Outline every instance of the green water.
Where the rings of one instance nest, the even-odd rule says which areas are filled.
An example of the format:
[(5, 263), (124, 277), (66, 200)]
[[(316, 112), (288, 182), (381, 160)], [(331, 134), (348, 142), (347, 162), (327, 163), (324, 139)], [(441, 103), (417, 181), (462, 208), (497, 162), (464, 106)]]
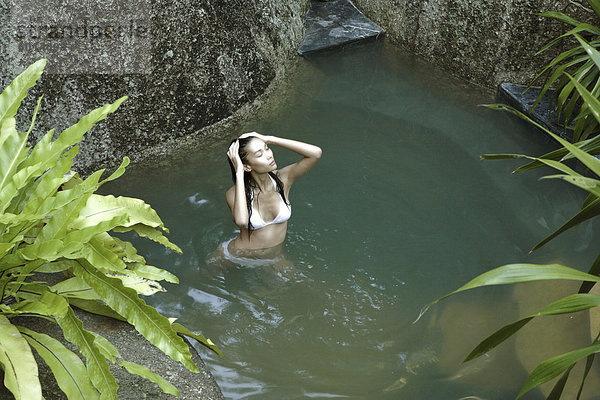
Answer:
[[(491, 288), (457, 296), (433, 308), (418, 324), (412, 324), (424, 304), (456, 288), (486, 269), (517, 261), (536, 262), (558, 261), (585, 270), (597, 254), (589, 246), (599, 239), (593, 224), (586, 224), (531, 256), (527, 250), (574, 214), (585, 195), (558, 181), (538, 181), (540, 172), (510, 175), (515, 163), (503, 161), (480, 161), (479, 155), (490, 151), (541, 154), (553, 146), (540, 135), (507, 115), (476, 106), (494, 101), (492, 93), (469, 86), (386, 44), (369, 43), (329, 53), (310, 60), (298, 59), (296, 71), (261, 110), (261, 114), (208, 147), (190, 149), (152, 168), (133, 168), (106, 191), (143, 198), (155, 207), (171, 231), (170, 238), (184, 250), (179, 256), (143, 240), (134, 241), (149, 263), (170, 270), (180, 278), (180, 285), (166, 285), (168, 292), (146, 299), (156, 308), (215, 341), (226, 355), (221, 359), (200, 348), (201, 353), (228, 399), (287, 399), (320, 398), (451, 400), (473, 395), (488, 400), (514, 397), (526, 375), (510, 344), (465, 371), (457, 364), (480, 339), (517, 316), (510, 288)], [(295, 277), (290, 280), (264, 268), (237, 268), (207, 279), (204, 274), (206, 256), (224, 241), (237, 235), (223, 196), (232, 183), (225, 156), (228, 140), (249, 129), (317, 144), (325, 151), (321, 162), (291, 190), (293, 210), (284, 251), (295, 267)], [(273, 148), (279, 166), (297, 160), (295, 155), (280, 148)], [(383, 391), (395, 382), (405, 383), (395, 390)], [(541, 394), (534, 392), (524, 398), (541, 399)]]

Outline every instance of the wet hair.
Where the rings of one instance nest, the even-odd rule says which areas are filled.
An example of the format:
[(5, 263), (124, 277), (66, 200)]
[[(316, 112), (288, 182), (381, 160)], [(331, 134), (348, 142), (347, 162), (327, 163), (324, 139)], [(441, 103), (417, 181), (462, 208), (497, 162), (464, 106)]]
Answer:
[[(252, 213), (252, 205), (251, 200), (254, 188), (259, 186), (252, 176), (250, 172), (244, 171), (244, 180), (246, 203), (248, 211), (248, 223), (247, 228), (250, 234), (251, 234), (254, 229), (250, 221)], [(230, 146), (237, 140), (239, 140), (239, 148), (238, 153), (243, 164), (247, 164), (248, 153), (246, 149), (247, 145), (251, 142), (252, 139), (258, 139), (254, 136), (249, 136), (244, 138), (231, 140)], [(284, 193), (284, 185), (277, 173), (271, 172), (267, 173), (276, 181), (276, 190), (282, 198), (285, 204), (289, 205)], [(232, 161), (227, 157), (231, 171), (233, 183), (236, 184), (236, 172)]]

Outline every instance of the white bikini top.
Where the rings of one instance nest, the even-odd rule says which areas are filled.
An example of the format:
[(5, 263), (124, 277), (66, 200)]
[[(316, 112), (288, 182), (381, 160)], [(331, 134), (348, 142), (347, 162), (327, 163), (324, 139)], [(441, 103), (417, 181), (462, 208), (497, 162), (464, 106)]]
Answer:
[[(281, 203), (278, 214), (272, 221), (266, 222), (263, 220), (259, 212), (258, 212), (253, 209), (253, 211), (250, 218), (250, 222), (255, 230), (260, 229), (264, 227), (272, 224), (281, 223), (287, 221), (291, 216), (291, 206), (287, 205), (284, 200), (280, 194)], [(269, 176), (274, 186), (275, 190), (277, 190), (277, 184), (273, 177)], [(253, 203), (254, 197), (253, 191), (251, 191), (251, 207), (253, 207)]]

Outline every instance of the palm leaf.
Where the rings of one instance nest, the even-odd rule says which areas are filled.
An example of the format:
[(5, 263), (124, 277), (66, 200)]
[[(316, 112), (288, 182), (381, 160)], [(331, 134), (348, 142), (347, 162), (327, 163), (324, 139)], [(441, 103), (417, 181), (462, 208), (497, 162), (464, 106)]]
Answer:
[[(561, 53), (548, 63), (542, 70), (527, 87), (526, 90), (529, 90), (544, 74), (553, 69), (558, 68), (559, 63), (563, 61), (574, 57), (580, 54), (585, 54), (585, 51), (579, 47), (576, 47), (565, 51)], [(561, 38), (557, 38), (537, 53), (538, 55), (554, 44)], [(578, 57), (580, 63), (581, 62), (586, 60), (589, 58), (586, 56), (582, 57)], [(550, 86), (543, 85), (547, 90)]]
[(69, 298), (74, 298), (90, 300), (99, 300), (99, 297), (89, 285), (79, 277), (73, 277), (62, 281), (54, 285), (49, 288), (55, 293), (63, 296), (69, 300)]
[[(556, 107), (559, 112), (559, 116), (562, 111), (562, 107), (567, 101), (571, 94), (574, 90), (574, 84), (564, 79), (565, 70), (561, 70), (561, 83), (558, 85), (563, 87), (558, 94)], [(592, 78), (589, 74), (595, 72), (594, 66), (594, 62), (588, 59), (583, 65), (574, 72), (572, 74), (577, 81), (585, 85), (589, 84)], [(567, 115), (567, 121), (564, 123), (568, 122), (568, 118), (571, 115)], [(572, 98), (573, 102), (577, 99)], [(570, 106), (569, 109), (573, 109)]]
[(535, 159), (535, 157), (527, 156), (527, 155), (508, 153), (497, 153), (493, 154), (489, 153), (491, 154), (483, 154), (479, 156), (483, 160), (495, 160), (516, 159)]
[(587, 2), (594, 11), (594, 12), (596, 15), (596, 16), (600, 17), (600, 2), (597, 0), (586, 0)]
[(177, 388), (168, 381), (159, 375), (152, 372), (145, 366), (130, 362), (126, 361), (121, 361), (118, 365), (126, 369), (130, 373), (137, 375), (152, 382), (157, 384), (164, 392), (175, 396), (179, 396), (179, 392)]
[[(543, 76), (552, 71), (539, 93), (533, 108), (538, 104), (551, 86), (557, 86), (558, 92), (556, 107), (560, 117), (564, 112), (565, 125), (571, 121), (575, 122), (575, 126), (568, 129), (573, 129), (573, 141), (583, 140), (598, 129), (598, 123), (593, 119), (589, 118), (589, 113), (585, 100), (576, 118), (572, 117), (581, 96), (575, 89), (574, 81), (579, 82), (583, 88), (593, 87), (591, 92), (596, 98), (600, 89), (599, 69), (593, 65), (599, 65), (600, 60), (598, 52), (595, 48), (600, 43), (596, 40), (588, 43), (578, 35), (582, 32), (589, 32), (596, 36), (600, 35), (598, 28), (588, 24), (582, 23), (562, 13), (549, 12), (541, 15), (559, 20), (568, 24), (574, 25), (574, 28), (553, 40), (541, 49), (539, 53), (543, 52), (567, 36), (574, 36), (579, 42), (579, 46), (561, 53), (545, 66), (530, 84), (528, 89)], [(563, 73), (571, 70), (576, 64), (585, 63), (572, 73), (573, 79), (563, 77)], [(583, 52), (584, 56), (580, 56)]]
[(546, 400), (560, 400), (570, 373), (573, 367), (573, 366), (567, 369), (556, 383)]
[(157, 281), (164, 280), (170, 283), (180, 283), (177, 277), (171, 273), (165, 270), (152, 266), (141, 263), (134, 263), (127, 266), (129, 269), (138, 276), (149, 279)]
[(31, 400), (42, 399), (42, 393), (40, 383), (38, 377), (38, 368), (30, 348), (27, 342), (23, 337), (18, 330), (4, 315), (0, 315), (0, 359), (4, 372), (4, 384), (12, 393), (16, 400)]
[(85, 366), (81, 360), (76, 354), (69, 350), (57, 340), (45, 334), (36, 332), (24, 327), (17, 327), (28, 343), (34, 348), (50, 368), (60, 388), (67, 396), (68, 400), (92, 400), (99, 399), (99, 394), (92, 384), (88, 376)]
[[(156, 374), (151, 372), (147, 367), (134, 363), (126, 361), (122, 361), (117, 364), (131, 373), (137, 375), (152, 382), (157, 384), (164, 392), (172, 395), (179, 396), (179, 391), (169, 382), (167, 380)], [(99, 334), (93, 333), (95, 337), (95, 343), (103, 355), (113, 363), (116, 363), (121, 356), (117, 349), (105, 338)]]
[(22, 101), (26, 97), (28, 89), (32, 87), (41, 75), (47, 60), (41, 59), (31, 65), (22, 73), (16, 78), (10, 84), (0, 95), (0, 124), (6, 119), (15, 116)]
[(136, 224), (130, 227), (118, 227), (113, 230), (116, 232), (127, 232), (133, 229), (140, 237), (145, 237), (162, 245), (174, 251), (180, 255), (183, 251), (176, 245), (168, 240), (162, 233), (155, 229), (151, 227), (141, 224)]
[(581, 383), (578, 391), (577, 400), (579, 400), (581, 396), (585, 383), (586, 380), (588, 376), (594, 361), (595, 355), (596, 354), (592, 354), (588, 356), (587, 357), (586, 364), (583, 376), (582, 377), (582, 381)]
[(108, 364), (94, 343), (94, 336), (88, 331), (83, 328), (83, 324), (75, 315), (66, 300), (61, 296), (48, 292), (41, 295), (40, 302), (48, 307), (48, 314), (54, 317), (56, 321), (62, 329), (65, 339), (77, 346), (82, 355), (86, 358), (86, 367), (92, 384), (97, 388), (101, 395), (100, 399), (117, 399), (117, 392), (118, 386), (114, 377), (110, 372)]
[(487, 286), (520, 283), (547, 280), (574, 280), (600, 282), (600, 277), (595, 276), (579, 271), (575, 269), (557, 264), (511, 264), (493, 269), (478, 276), (456, 290), (437, 299), (426, 305), (421, 311), (415, 322), (417, 322), (426, 311), (433, 305), (450, 296), (470, 289)]
[(535, 246), (531, 251), (535, 251), (560, 234), (569, 229), (595, 216), (600, 214), (600, 188), (598, 188), (598, 181), (591, 178), (587, 178), (582, 176), (563, 164), (550, 159), (536, 158), (523, 155), (499, 154), (493, 155), (483, 155), (482, 157), (486, 159), (515, 158), (524, 158), (533, 160), (541, 165), (546, 165), (552, 167), (570, 175), (558, 175), (543, 177), (546, 178), (559, 178), (589, 191), (593, 196), (584, 208), (558, 229)]
[[(560, 162), (554, 161), (556, 160), (538, 158), (536, 160), (545, 165), (551, 167), (569, 175), (560, 175), (564, 176), (576, 178), (583, 178), (581, 175), (566, 165)], [(549, 178), (548, 176), (541, 178), (542, 179)]]
[(67, 260), (62, 259), (51, 262), (42, 264), (36, 271), (42, 273), (51, 273), (62, 272), (72, 268), (74, 261), (72, 260)]
[(596, 199), (596, 196), (592, 195), (593, 194), (588, 194), (588, 195), (584, 201), (581, 208), (583, 209), (584, 208), (588, 205), (594, 200)]
[[(595, 260), (588, 272), (590, 275), (594, 275), (596, 276), (600, 275), (600, 254)], [(588, 293), (592, 288), (595, 284), (595, 282), (583, 282), (579, 290), (579, 293)]]
[[(31, 184), (32, 179), (39, 175), (39, 164), (19, 169), (16, 168), (13, 174), (6, 183), (1, 191), (0, 200), (1, 209), (6, 210), (8, 204), (20, 195), (21, 201), (25, 196), (26, 192), (25, 187)], [(9, 139), (11, 141), (21, 139), (17, 136), (22, 136), (26, 141), (33, 128), (37, 113), (41, 105), (41, 96), (34, 110), (30, 128), (25, 134), (19, 134), (15, 131), (11, 133), (18, 137)], [(17, 166), (23, 161), (27, 154), (28, 148), (25, 148), (23, 154), (9, 154), (12, 156), (24, 156), (22, 160), (18, 161), (16, 165)]]
[[(544, 85), (540, 90), (535, 102), (531, 107), (530, 111), (535, 109), (546, 93), (552, 86), (562, 75), (567, 69), (577, 64), (588, 60), (588, 56), (583, 56), (570, 61), (557, 67), (553, 70), (551, 75), (547, 78)], [(560, 55), (554, 62), (550, 64), (547, 68), (550, 68), (552, 64), (557, 63), (568, 56), (572, 56), (571, 52), (566, 52)], [(542, 71), (538, 77), (540, 77), (546, 71)], [(530, 88), (532, 84), (533, 85), (538, 78), (537, 78), (531, 83)]]
[(578, 175), (574, 176), (570, 175), (551, 175), (549, 176), (542, 177), (542, 179), (559, 179), (572, 184), (573, 185), (583, 189), (596, 196), (600, 198), (600, 181), (595, 179), (582, 176)]
[(551, 11), (547, 11), (549, 12), (545, 12), (537, 14), (537, 15), (549, 18), (555, 19), (562, 22), (575, 26), (577, 26), (581, 24), (580, 22), (569, 16), (563, 13), (559, 12)]
[(13, 191), (7, 191), (11, 188), (9, 185), (22, 162), (27, 158), (27, 138), (25, 134), (19, 134), (16, 130), (14, 117), (5, 119), (0, 127), (0, 154), (4, 154), (0, 159), (0, 211), (4, 211), (9, 204), (13, 197)]
[(211, 350), (221, 357), (223, 357), (223, 353), (219, 349), (211, 340), (204, 337), (203, 335), (194, 333), (182, 325), (178, 323), (173, 323), (172, 326), (175, 331), (176, 332), (193, 338), (203, 345)]
[(96, 195), (92, 195), (87, 201), (86, 205), (81, 211), (79, 216), (70, 226), (71, 229), (82, 229), (111, 219), (116, 216), (127, 215), (128, 219), (127, 223), (121, 226), (128, 227), (137, 224), (143, 224), (155, 228), (160, 228), (167, 231), (162, 221), (156, 212), (151, 207), (142, 200), (133, 198)]
[[(575, 156), (578, 159), (591, 170), (598, 175), (600, 175), (600, 161), (576, 146), (561, 138), (557, 135), (551, 132), (524, 114), (509, 106), (498, 104), (488, 105), (486, 107), (493, 109), (508, 111), (531, 123), (552, 137)], [(581, 94), (587, 101), (591, 94), (577, 82), (570, 77)], [(594, 112), (600, 111), (600, 103), (596, 98), (594, 103), (590, 101), (590, 108), (595, 110)]]
[[(535, 109), (546, 93), (555, 83), (561, 76), (563, 72), (568, 68), (579, 63), (584, 62), (589, 58), (583, 49), (579, 47), (571, 49), (562, 53), (556, 57), (548, 64), (544, 68), (532, 81), (527, 87), (525, 91), (531, 89), (536, 82), (545, 75), (548, 71), (552, 71), (549, 77), (546, 78), (543, 86), (542, 86), (534, 103), (531, 107), (530, 111)], [(558, 65), (562, 62), (562, 61), (572, 58), (574, 59), (562, 65)]]
[(91, 332), (95, 338), (94, 343), (104, 357), (108, 359), (111, 363), (115, 363), (117, 358), (121, 358), (121, 357), (117, 349), (105, 338), (99, 334), (95, 333), (96, 332)]
[(596, 343), (591, 346), (557, 356), (545, 361), (536, 367), (533, 372), (529, 375), (517, 397), (518, 400), (520, 398), (526, 393), (540, 385), (554, 378), (569, 368), (581, 359), (593, 354), (600, 352), (600, 343)]
[(137, 293), (132, 289), (125, 287), (119, 279), (108, 277), (97, 271), (83, 259), (79, 266), (74, 268), (75, 275), (83, 278), (89, 286), (93, 288), (103, 301), (118, 313), (124, 317), (150, 342), (176, 361), (181, 362), (185, 367), (194, 372), (199, 371), (191, 359), (191, 355), (188, 347), (185, 343), (172, 329), (168, 320), (138, 297)]
[(535, 55), (539, 55), (547, 50), (566, 37), (571, 35), (575, 33), (586, 32), (595, 34), (600, 36), (600, 30), (596, 27), (590, 24), (586, 23), (580, 23), (572, 29), (552, 40), (540, 49)]
[(35, 186), (26, 199), (26, 203), (22, 208), (18, 208), (14, 211), (19, 211), (22, 209), (22, 213), (37, 213), (38, 209), (43, 201), (54, 195), (61, 185), (68, 181), (70, 177), (68, 174), (71, 168), (73, 161), (79, 150), (79, 146), (74, 146), (65, 152), (55, 166), (49, 170), (40, 178), (36, 182)]
[(537, 250), (556, 237), (567, 230), (576, 226), (583, 222), (596, 216), (600, 214), (600, 199), (596, 198), (586, 206), (574, 216), (566, 222), (554, 232), (536, 245), (532, 248), (531, 252), (535, 251)]
[(153, 280), (148, 279), (140, 277), (132, 273), (130, 274), (112, 274), (110, 273), (105, 275), (120, 279), (124, 287), (130, 288), (135, 290), (137, 294), (141, 295), (148, 296), (152, 295), (158, 292), (165, 292), (166, 290), (158, 283)]
[[(594, 121), (593, 129), (590, 128), (586, 135), (597, 129), (598, 122), (600, 121), (600, 103), (596, 97), (587, 90), (584, 86), (580, 84), (572, 77), (567, 74), (567, 75), (572, 81), (584, 100), (587, 107), (580, 112), (580, 116), (577, 118), (584, 117), (586, 118), (580, 120), (577, 124), (574, 138), (577, 141), (585, 139), (583, 136), (579, 137), (577, 133), (582, 131), (584, 124), (591, 125)], [(595, 118), (591, 119), (590, 114)]]
[[(574, 145), (591, 154), (600, 154), (600, 135), (580, 142), (574, 143)], [(575, 158), (567, 149), (563, 147), (543, 155), (537, 158), (565, 161)], [(521, 172), (537, 168), (544, 165), (544, 164), (536, 160), (530, 163), (517, 168), (514, 172)]]
[(67, 297), (68, 303), (76, 307), (91, 313), (100, 315), (116, 319), (121, 321), (125, 321), (127, 320), (112, 309), (100, 301), (96, 300), (90, 300), (73, 297)]
[(118, 250), (114, 250), (118, 252), (120, 256), (122, 256), (124, 261), (128, 263), (138, 263), (145, 264), (146, 262), (143, 256), (139, 255), (134, 246), (130, 242), (124, 241), (118, 238), (110, 236), (110, 239), (118, 246)]
[(110, 250), (106, 248), (98, 237), (94, 235), (85, 246), (86, 250), (84, 253), (84, 257), (93, 265), (97, 268), (99, 268), (107, 272), (116, 272), (125, 270), (126, 266), (123, 260)]
[(539, 316), (558, 315), (580, 311), (592, 308), (600, 305), (600, 295), (586, 294), (574, 294), (554, 302), (548, 305), (539, 311), (503, 327), (485, 339), (475, 347), (463, 362), (466, 362), (481, 356), (497, 346), (510, 337), (534, 318)]
[(96, 123), (106, 118), (107, 115), (117, 110), (121, 103), (127, 99), (127, 95), (110, 104), (105, 105), (94, 110), (83, 117), (76, 123), (63, 131), (54, 142), (50, 142), (49, 138), (41, 141), (35, 146), (24, 165), (28, 166), (41, 163), (46, 166), (42, 171), (53, 166), (56, 162), (61, 154), (70, 147), (80, 142), (86, 132), (90, 130)]
[(127, 223), (128, 219), (128, 215), (118, 215), (107, 221), (102, 221), (95, 225), (79, 229), (71, 229), (70, 225), (67, 227), (68, 233), (66, 233), (62, 239), (65, 243), (67, 245), (72, 242), (77, 243), (86, 243), (86, 244), (96, 236), (106, 232)]
[(36, 241), (45, 241), (63, 236), (66, 232), (70, 223), (76, 219), (80, 211), (85, 205), (86, 201), (99, 186), (98, 181), (102, 173), (102, 169), (92, 174), (81, 184), (70, 190), (59, 192), (60, 196), (57, 195), (55, 203), (52, 207), (57, 210), (52, 217), (40, 232), (37, 237)]

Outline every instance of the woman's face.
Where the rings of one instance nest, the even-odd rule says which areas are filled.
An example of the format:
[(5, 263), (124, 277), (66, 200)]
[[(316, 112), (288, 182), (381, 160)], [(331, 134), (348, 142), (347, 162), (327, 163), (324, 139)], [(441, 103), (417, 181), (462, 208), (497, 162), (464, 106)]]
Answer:
[(246, 160), (244, 163), (244, 169), (249, 172), (254, 171), (258, 173), (267, 173), (276, 170), (277, 166), (271, 150), (264, 141), (257, 138), (254, 138), (248, 143), (244, 149), (246, 153)]

